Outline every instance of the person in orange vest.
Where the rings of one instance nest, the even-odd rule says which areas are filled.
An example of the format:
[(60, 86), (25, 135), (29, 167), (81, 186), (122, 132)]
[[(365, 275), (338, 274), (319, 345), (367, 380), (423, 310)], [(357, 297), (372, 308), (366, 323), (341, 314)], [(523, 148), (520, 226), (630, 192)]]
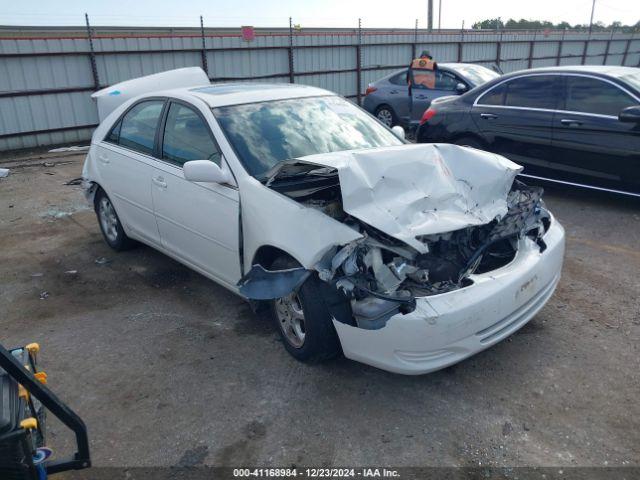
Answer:
[(412, 85), (420, 85), (425, 88), (431, 89), (435, 88), (435, 71), (437, 68), (437, 64), (428, 51), (423, 51), (419, 58), (412, 60), (407, 71), (407, 82), (409, 86), (409, 92), (411, 92)]

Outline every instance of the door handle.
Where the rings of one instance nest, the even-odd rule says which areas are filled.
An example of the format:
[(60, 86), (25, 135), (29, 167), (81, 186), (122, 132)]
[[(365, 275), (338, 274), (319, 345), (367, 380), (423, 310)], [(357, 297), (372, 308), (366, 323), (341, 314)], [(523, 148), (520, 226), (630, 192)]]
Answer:
[(417, 95), (416, 98), (419, 99), (428, 99), (429, 97), (425, 95)]
[(399, 92), (396, 90), (393, 90), (389, 91), (389, 94), (396, 94)]
[(165, 182), (163, 177), (159, 176), (157, 177), (153, 177), (152, 179), (153, 183), (161, 188), (166, 189), (167, 187), (167, 183)]
[(481, 113), (480, 116), (481, 118), (486, 119), (496, 119), (499, 117), (495, 114), (491, 113)]
[(575, 127), (580, 126), (583, 124), (580, 121), (572, 119), (561, 119), (560, 121), (562, 125), (565, 125), (571, 127)]
[(105, 165), (110, 163), (110, 162), (109, 158), (105, 155), (101, 155), (103, 154), (99, 155), (98, 154), (98, 159), (101, 163), (105, 164)]

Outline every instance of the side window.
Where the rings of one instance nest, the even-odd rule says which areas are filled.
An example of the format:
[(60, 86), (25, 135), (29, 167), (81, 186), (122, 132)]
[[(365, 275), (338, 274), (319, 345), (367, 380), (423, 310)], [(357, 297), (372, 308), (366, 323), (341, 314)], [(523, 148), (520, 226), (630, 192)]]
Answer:
[(105, 141), (116, 144), (118, 143), (121, 126), (122, 122), (118, 121), (112, 128), (108, 135), (105, 137)]
[(123, 146), (142, 153), (151, 155), (153, 151), (155, 135), (158, 123), (164, 103), (161, 99), (142, 102), (136, 105), (128, 111), (122, 119), (117, 143)]
[(565, 110), (570, 111), (616, 116), (617, 117), (621, 110), (630, 106), (638, 104), (634, 99), (618, 88), (606, 82), (592, 78), (576, 76), (566, 76)]
[(486, 94), (482, 95), (478, 102), (479, 105), (487, 105), (491, 106), (494, 105), (499, 106), (504, 105), (504, 101), (506, 90), (506, 84), (502, 83), (487, 92)]
[(431, 70), (412, 69), (412, 84), (413, 88), (418, 89), (434, 89), (436, 85), (436, 76), (435, 71)]
[(181, 165), (190, 160), (211, 160), (220, 166), (220, 153), (215, 143), (208, 127), (202, 119), (193, 109), (177, 103), (171, 103), (168, 113), (164, 132), (162, 150), (162, 158)]
[(389, 77), (389, 82), (395, 85), (404, 86), (408, 85), (407, 84), (406, 77), (407, 73), (406, 70), (400, 73), (395, 75), (390, 78)]
[(522, 77), (506, 82), (506, 92), (505, 105), (509, 106), (531, 108), (555, 109), (556, 105), (555, 85), (558, 78), (557, 76), (552, 76), (536, 75), (534, 76)]
[(447, 72), (440, 71), (436, 71), (435, 89), (439, 90), (450, 91), (456, 91), (456, 85), (461, 82), (453, 75)]

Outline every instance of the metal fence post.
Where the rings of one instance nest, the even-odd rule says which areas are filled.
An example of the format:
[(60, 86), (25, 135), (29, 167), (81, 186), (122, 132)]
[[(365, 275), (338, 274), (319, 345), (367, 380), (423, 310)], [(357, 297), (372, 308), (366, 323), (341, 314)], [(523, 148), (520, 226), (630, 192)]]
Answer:
[(500, 29), (500, 35), (499, 39), (497, 43), (496, 56), (496, 64), (498, 68), (500, 68), (501, 58), (501, 53), (503, 34), (504, 30)]
[(532, 68), (533, 56), (534, 52), (534, 48), (537, 35), (537, 29), (534, 33), (534, 38), (533, 40), (529, 42), (528, 65), (527, 69), (528, 68)]
[(87, 34), (90, 50), (89, 54), (94, 84), (95, 89), (98, 90), (100, 87), (99, 75), (98, 74), (95, 54), (92, 35), (88, 14), (85, 12), (85, 17)]
[(558, 50), (556, 60), (556, 66), (559, 66), (561, 61), (564, 41), (565, 36), (566, 32), (565, 28), (562, 33), (562, 36), (558, 46)]
[(609, 40), (607, 40), (605, 51), (605, 52), (602, 65), (606, 65), (609, 54), (610, 47), (611, 41), (612, 41), (615, 29), (613, 27), (611, 33)]
[(410, 61), (411, 61), (416, 58), (417, 53), (418, 33), (418, 19), (415, 20), (414, 36), (414, 40), (412, 46), (412, 55)]
[(589, 43), (591, 38), (591, 31), (590, 29), (589, 34), (587, 40), (584, 41), (584, 45), (582, 54), (581, 63), (583, 65), (584, 65), (586, 61), (586, 57)]
[(461, 36), (459, 43), (458, 41), (457, 48), (457, 61), (458, 63), (462, 62), (463, 52), (464, 32), (464, 19), (462, 23)]
[(289, 45), (288, 49), (289, 83), (295, 83), (294, 63), (293, 40), (293, 32), (292, 17), (289, 17)]
[(356, 71), (357, 93), (357, 101), (358, 105), (361, 105), (361, 71), (362, 67), (361, 62), (361, 37), (362, 33), (361, 26), (361, 20), (359, 17), (358, 22), (358, 30), (356, 52)]
[(205, 38), (203, 22), (203, 18), (204, 17), (200, 16), (200, 22), (201, 38), (202, 48), (201, 52), (202, 64), (204, 70), (208, 77), (209, 73), (206, 52)]
[(624, 52), (621, 64), (623, 66), (625, 65), (627, 58), (631, 42), (633, 41), (633, 39), (635, 32), (632, 32), (631, 37), (627, 39)]

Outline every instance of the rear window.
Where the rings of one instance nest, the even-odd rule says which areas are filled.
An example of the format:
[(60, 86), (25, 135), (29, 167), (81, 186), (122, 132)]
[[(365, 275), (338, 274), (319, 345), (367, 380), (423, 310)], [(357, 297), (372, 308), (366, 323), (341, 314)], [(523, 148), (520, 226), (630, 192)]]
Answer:
[(164, 100), (152, 100), (138, 103), (125, 114), (121, 121), (116, 124), (105, 140), (139, 152), (150, 155), (153, 153), (155, 136), (159, 119), (164, 105)]
[(477, 104), (486, 105), (504, 105), (504, 100), (506, 89), (506, 84), (502, 83), (480, 97)]
[(407, 81), (406, 77), (407, 73), (405, 69), (402, 72), (395, 75), (389, 78), (389, 82), (395, 85), (400, 85), (407, 86)]
[(538, 75), (534, 76), (518, 78), (506, 83), (506, 89), (505, 105), (509, 106), (529, 108), (555, 109), (556, 102), (554, 86), (558, 76), (551, 76)]
[(527, 108), (554, 109), (556, 106), (556, 85), (558, 77), (549, 75), (535, 75), (537, 76), (522, 77), (504, 82), (492, 89), (478, 100), (478, 104), (483, 105), (501, 105), (514, 107)]

